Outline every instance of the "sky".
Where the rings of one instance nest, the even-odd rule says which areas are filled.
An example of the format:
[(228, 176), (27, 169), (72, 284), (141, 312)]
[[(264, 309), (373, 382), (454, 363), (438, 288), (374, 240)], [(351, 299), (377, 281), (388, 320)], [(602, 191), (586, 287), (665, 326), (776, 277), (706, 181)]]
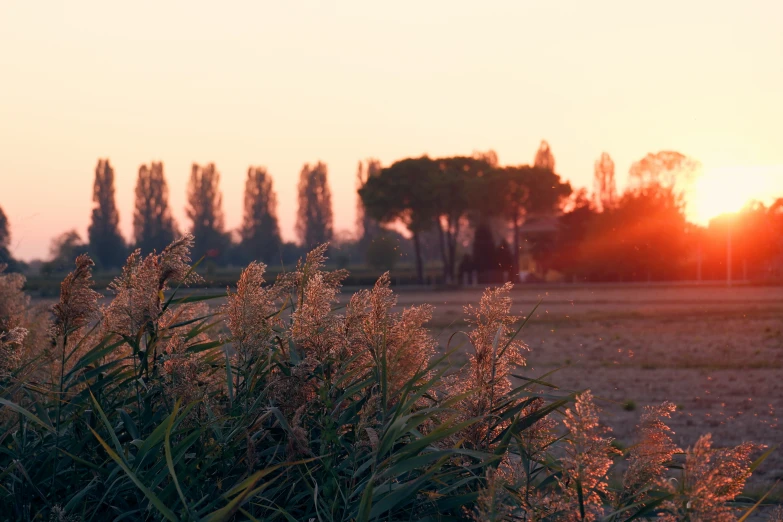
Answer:
[(93, 1), (40, 3), (8, 0), (0, 3), (0, 203), (12, 225), (12, 254), (23, 259), (46, 258), (51, 238), (74, 227), (85, 237), (90, 214), (94, 171), (98, 158), (108, 157), (115, 170), (121, 231), (131, 237), (133, 191), (140, 164), (163, 160), (175, 217), (183, 229), (186, 184), (192, 163), (214, 162), (220, 172), (227, 227), (236, 228), (241, 221), (244, 181), (249, 165), (264, 165), (274, 178), (282, 236), (293, 241), (298, 175), (304, 163), (327, 162), (337, 230), (353, 230), (356, 204), (355, 183), (357, 161), (374, 156), (386, 164), (407, 156), (468, 154), (494, 148), (503, 164), (530, 163), (542, 138), (548, 140), (555, 156), (557, 172), (576, 186), (591, 186), (594, 161), (606, 150), (614, 158), (620, 188), (633, 161), (658, 150), (677, 150), (702, 162), (705, 170), (689, 212), (696, 221), (752, 198), (766, 200), (783, 194), (783, 1), (626, 1), (419, 1), (375, 2), (359, 1), (107, 2)]

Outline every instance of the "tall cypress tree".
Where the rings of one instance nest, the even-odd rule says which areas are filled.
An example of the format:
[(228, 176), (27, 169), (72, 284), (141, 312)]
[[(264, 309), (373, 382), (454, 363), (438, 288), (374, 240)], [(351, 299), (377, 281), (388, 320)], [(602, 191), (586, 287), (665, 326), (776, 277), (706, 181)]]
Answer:
[(126, 246), (123, 238), (119, 231), (119, 216), (115, 201), (114, 172), (107, 159), (99, 159), (95, 172), (93, 199), (95, 206), (92, 211), (91, 223), (88, 229), (88, 235), (90, 250), (98, 263), (105, 268), (115, 268), (123, 265), (126, 255)]
[(534, 163), (534, 167), (552, 172), (555, 172), (555, 158), (547, 141), (542, 140), (535, 156)]
[(162, 162), (152, 162), (149, 167), (145, 165), (140, 165), (135, 191), (135, 207), (133, 221), (135, 247), (140, 249), (146, 254), (155, 250), (160, 251), (173, 241), (178, 233), (169, 207), (168, 196), (168, 188), (164, 175)]
[(333, 235), (333, 218), (331, 202), (331, 194), (327, 178), (328, 174), (326, 164), (319, 162), (313, 166), (305, 164), (300, 174), (298, 201), (298, 214), (295, 228), (300, 241), (301, 245), (308, 249), (331, 240)]
[(603, 211), (613, 208), (617, 202), (617, 194), (615, 178), (615, 166), (613, 161), (608, 153), (603, 152), (600, 157), (595, 163), (594, 170), (594, 202), (599, 210)]
[(357, 212), (356, 219), (357, 235), (359, 240), (365, 248), (373, 238), (377, 237), (381, 231), (380, 224), (367, 213), (362, 200), (358, 193), (366, 184), (368, 179), (380, 175), (381, 169), (380, 161), (376, 159), (369, 159), (365, 162), (359, 162), (357, 172)]
[(280, 253), (281, 241), (276, 209), (277, 205), (276, 195), (273, 189), (272, 179), (264, 167), (249, 167), (245, 186), (243, 223), (240, 232), (242, 239), (241, 247), (244, 255), (250, 260), (261, 260), (270, 264)]
[(224, 230), (224, 219), (222, 207), (222, 195), (219, 188), (220, 175), (213, 164), (211, 163), (203, 167), (193, 163), (188, 188), (186, 214), (192, 224), (191, 232), (195, 237), (195, 245), (193, 249), (194, 260), (205, 256), (212, 258), (219, 258), (224, 256), (230, 241)]
[(7, 270), (12, 271), (17, 268), (17, 261), (11, 256), (10, 247), (11, 238), (9, 222), (6, 215), (0, 206), (0, 266), (7, 265)]

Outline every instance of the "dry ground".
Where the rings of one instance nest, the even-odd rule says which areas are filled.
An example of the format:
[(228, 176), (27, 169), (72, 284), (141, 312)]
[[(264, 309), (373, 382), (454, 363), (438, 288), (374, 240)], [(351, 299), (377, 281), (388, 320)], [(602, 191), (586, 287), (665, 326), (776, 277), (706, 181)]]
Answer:
[[(783, 443), (783, 287), (612, 286), (543, 288), (519, 285), (512, 293), (515, 314), (528, 315), (541, 298), (542, 302), (521, 335), (530, 348), (528, 367), (521, 372), (531, 378), (559, 368), (548, 380), (570, 390), (590, 389), (602, 399), (603, 418), (623, 445), (631, 444), (633, 430), (643, 406), (669, 400), (680, 407), (670, 423), (682, 448), (693, 444), (701, 433), (712, 433), (715, 445), (734, 445), (750, 440), (771, 446)], [(479, 302), (481, 289), (445, 292), (401, 292), (399, 305), (429, 303), (436, 306), (432, 330), (445, 345), (452, 333), (463, 328), (463, 306)], [(783, 478), (783, 446), (757, 471), (750, 489), (760, 489)]]

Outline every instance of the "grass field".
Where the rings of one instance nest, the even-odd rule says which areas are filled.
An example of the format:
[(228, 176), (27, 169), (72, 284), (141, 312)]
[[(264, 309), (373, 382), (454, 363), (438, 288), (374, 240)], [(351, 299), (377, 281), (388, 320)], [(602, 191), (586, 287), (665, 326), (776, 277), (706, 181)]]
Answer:
[[(536, 377), (557, 370), (548, 381), (578, 389), (590, 388), (602, 400), (603, 417), (620, 443), (628, 446), (642, 406), (670, 399), (680, 407), (671, 422), (676, 441), (682, 448), (693, 444), (701, 433), (711, 432), (717, 445), (736, 445), (748, 439), (771, 446), (783, 443), (783, 424), (779, 421), (783, 410), (783, 287), (605, 286), (547, 289), (520, 285), (512, 292), (515, 313), (525, 316), (542, 300), (521, 336), (530, 348), (525, 376)], [(462, 306), (479, 302), (481, 289), (444, 292), (401, 292), (399, 306), (426, 303), (436, 306), (432, 327), (444, 346), (452, 335), (464, 328)], [(760, 490), (783, 478), (783, 448), (778, 449), (754, 475), (749, 487)], [(451, 338), (452, 346), (465, 344), (463, 335)]]

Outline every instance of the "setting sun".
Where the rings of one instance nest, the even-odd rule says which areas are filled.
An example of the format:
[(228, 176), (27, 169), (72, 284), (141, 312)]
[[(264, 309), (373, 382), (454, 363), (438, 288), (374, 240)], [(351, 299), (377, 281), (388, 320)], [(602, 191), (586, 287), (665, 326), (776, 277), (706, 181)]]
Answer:
[(690, 192), (688, 213), (691, 220), (702, 225), (708, 224), (710, 220), (722, 214), (738, 212), (747, 204), (755, 200), (767, 203), (769, 198), (775, 193), (775, 180), (783, 179), (783, 168), (779, 167), (731, 167), (707, 168), (695, 182)]

